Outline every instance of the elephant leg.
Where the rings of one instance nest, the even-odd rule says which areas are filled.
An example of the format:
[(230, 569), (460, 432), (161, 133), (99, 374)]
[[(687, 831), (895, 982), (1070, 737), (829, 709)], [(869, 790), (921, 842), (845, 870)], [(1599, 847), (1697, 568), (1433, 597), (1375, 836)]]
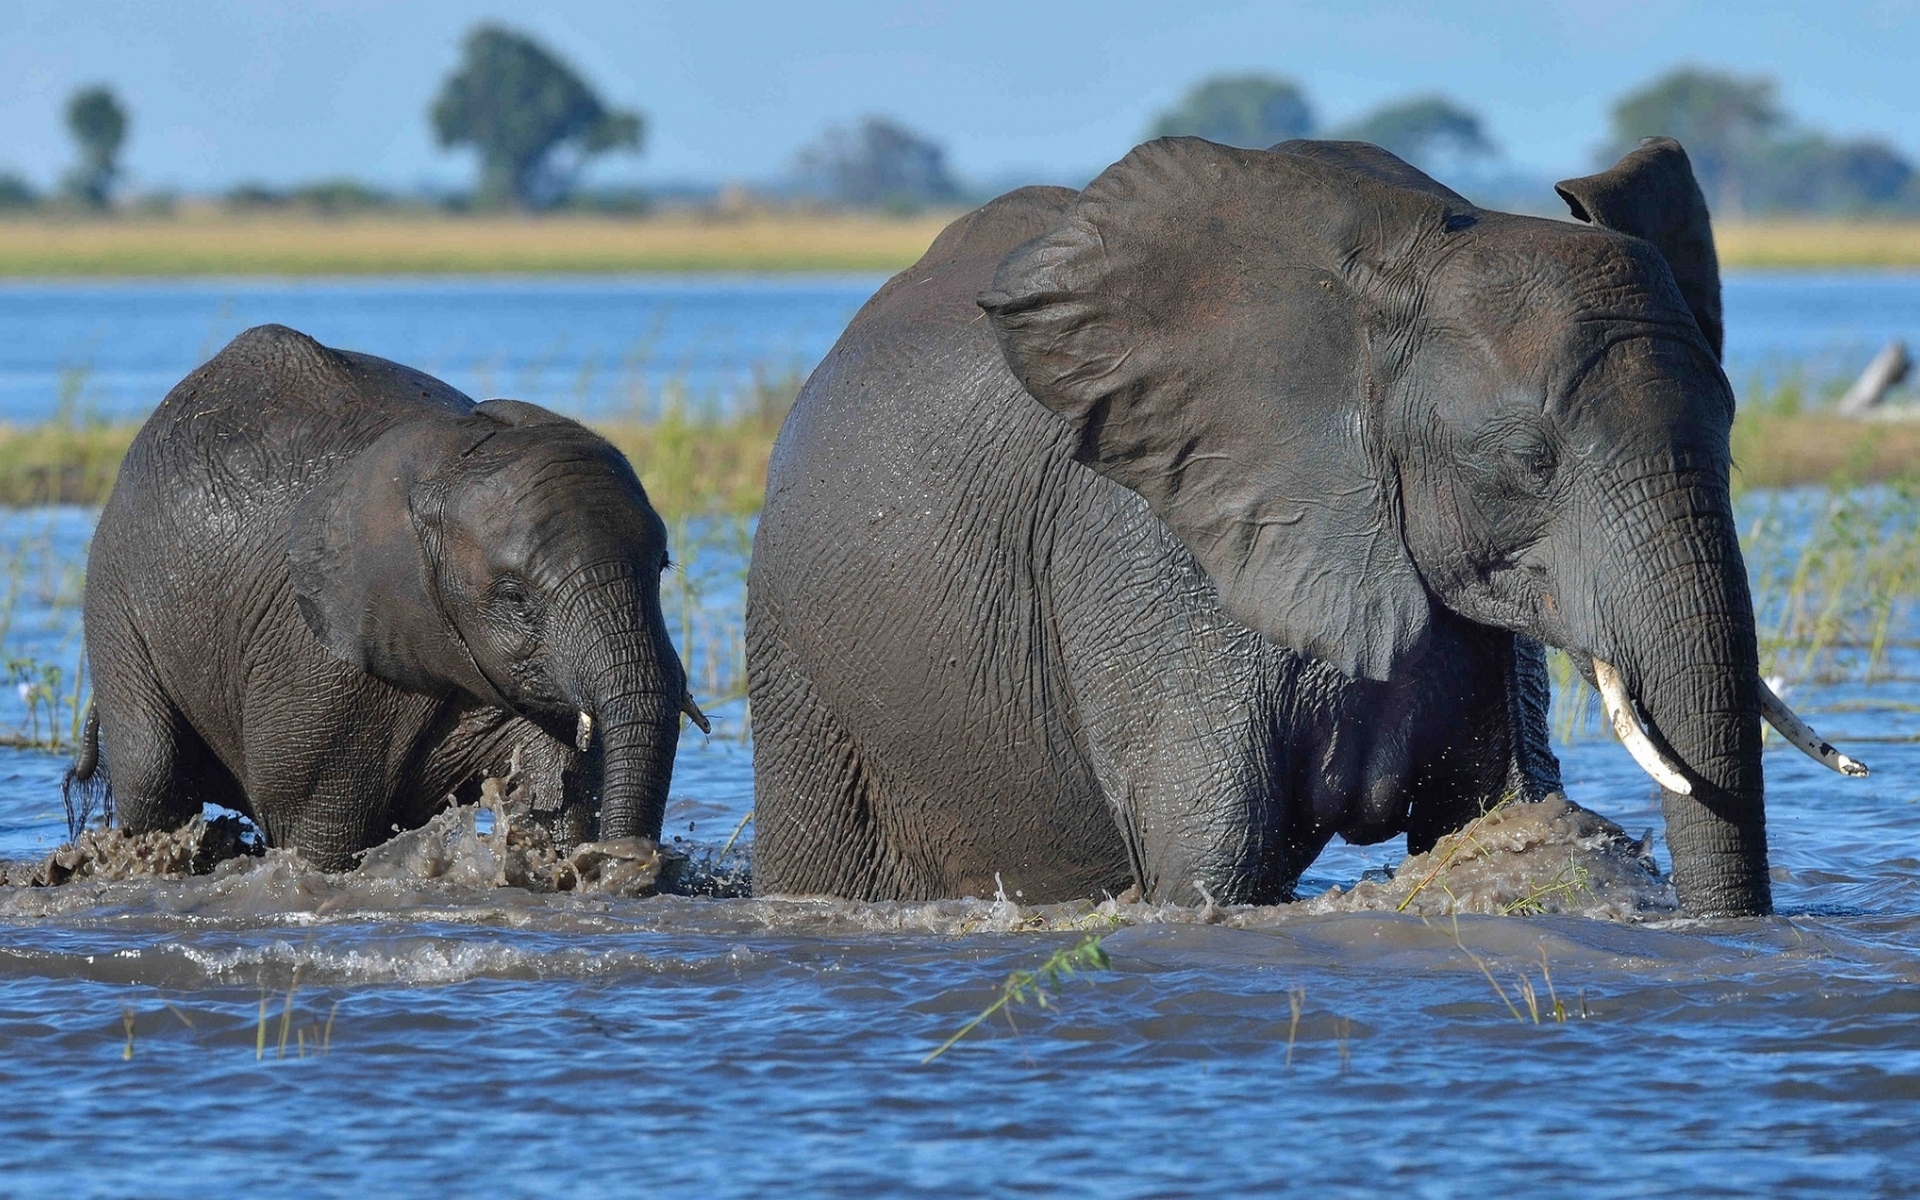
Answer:
[(425, 757), (423, 762), (400, 761), (399, 777), (407, 781), (391, 796), (390, 822), (406, 829), (421, 826), (452, 803), (476, 804), (486, 778), (496, 778), (507, 784), (507, 815), (521, 828), (527, 823), (543, 826), (563, 852), (596, 837), (602, 762), (600, 753), (581, 754), (528, 721), (493, 708), (463, 709), (451, 704), (423, 717), (418, 745)]
[(200, 813), (205, 802), (252, 815), (237, 782), (147, 670), (110, 665), (103, 655), (103, 668), (95, 670), (101, 753), (107, 768), (112, 805), (119, 824), (132, 833), (176, 829)]
[(1559, 766), (1550, 748), (1547, 710), (1551, 693), (1542, 650), (1535, 642), (1455, 617), (1442, 619), (1428, 681), (1415, 722), (1418, 751), (1407, 826), (1408, 850), (1413, 853), (1425, 852), (1441, 837), (1463, 827), (1503, 800), (1535, 801), (1559, 789)]
[(297, 850), (309, 863), (322, 870), (341, 871), (354, 867), (358, 853), (389, 838), (396, 831), (388, 807), (379, 801), (380, 784), (360, 777), (359, 773), (341, 763), (316, 769), (304, 756), (292, 755), (271, 763), (260, 762), (264, 755), (249, 756), (249, 793), (270, 846)]
[(828, 894), (857, 899), (900, 898), (928, 891), (925, 887), (902, 887), (875, 820), (872, 782), (856, 745), (820, 699), (800, 664), (776, 635), (749, 639), (749, 669), (756, 736), (753, 749), (755, 806), (754, 889), (757, 895)]
[(362, 697), (337, 698), (299, 713), (286, 712), (284, 695), (266, 696), (256, 691), (248, 706), (257, 711), (271, 711), (280, 704), (283, 724), (270, 728), (263, 725), (246, 741), (244, 770), (247, 793), (270, 846), (295, 849), (315, 867), (331, 871), (352, 869), (358, 853), (390, 838), (411, 816), (393, 799), (414, 789), (400, 786), (414, 777), (407, 750), (416, 734), (398, 710)]

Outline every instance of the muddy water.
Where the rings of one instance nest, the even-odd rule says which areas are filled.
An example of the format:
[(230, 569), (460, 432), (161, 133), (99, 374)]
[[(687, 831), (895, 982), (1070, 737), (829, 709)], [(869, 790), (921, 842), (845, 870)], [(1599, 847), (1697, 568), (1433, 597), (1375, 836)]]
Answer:
[[(1436, 856), (1403, 865), (1404, 846), (1334, 847), (1306, 877), (1303, 904), (1263, 910), (979, 901), (916, 905), (531, 893), (445, 867), (320, 876), (281, 855), (229, 865), (209, 876), (0, 891), (0, 1191), (16, 1194), (204, 1195), (208, 1179), (257, 1193), (573, 1194), (671, 1189), (699, 1194), (1239, 1194), (1292, 1182), (1440, 1195), (1560, 1191), (1594, 1195), (1913, 1192), (1920, 1101), (1920, 748), (1906, 741), (1855, 742), (1874, 777), (1849, 783), (1780, 748), (1767, 755), (1778, 918), (1708, 924), (1677, 919), (1641, 854), (1667, 865), (1651, 788), (1617, 744), (1591, 737), (1560, 748), (1571, 796), (1617, 822), (1624, 834), (1557, 807), (1504, 816), (1430, 879)], [(690, 858), (717, 852), (751, 805), (750, 757), (725, 709), (713, 737), (684, 740), (666, 832)], [(1891, 682), (1797, 687), (1792, 699), (1828, 735), (1904, 739), (1920, 730), (1916, 653), (1895, 648)], [(54, 755), (0, 751), (0, 858), (37, 858), (64, 838)], [(1063, 981), (1046, 1006), (1014, 1005), (927, 1066), (920, 1059), (993, 1001), (1010, 972), (1027, 970), (1099, 933), (1112, 967)], [(56, 660), (72, 647), (73, 619), (56, 567), (23, 571), (7, 652)], [(53, 560), (78, 548), (84, 517), (42, 513), (0, 525), (0, 537), (43, 538)], [(471, 855), (490, 833), (478, 822), (449, 836)], [(13, 693), (0, 724), (27, 718)]]

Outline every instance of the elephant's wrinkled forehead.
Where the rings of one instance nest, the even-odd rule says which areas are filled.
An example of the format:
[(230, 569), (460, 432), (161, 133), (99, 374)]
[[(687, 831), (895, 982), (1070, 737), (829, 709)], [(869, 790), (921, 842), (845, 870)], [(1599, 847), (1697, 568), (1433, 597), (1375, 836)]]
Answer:
[(1427, 306), (1428, 319), (1464, 335), (1495, 363), (1501, 375), (1527, 388), (1549, 412), (1577, 395), (1597, 371), (1612, 376), (1614, 385), (1624, 384), (1634, 362), (1650, 381), (1661, 378), (1691, 381), (1699, 373), (1719, 374), (1712, 353), (1658, 250), (1643, 241), (1588, 227), (1530, 218), (1507, 218), (1462, 244), (1437, 267)]
[(665, 531), (628, 464), (611, 446), (592, 434), (568, 435), (539, 429), (504, 431), (476, 450), (448, 496), (447, 512), (502, 559), (523, 559), (544, 555), (656, 555), (665, 542)]
[(1697, 326), (1659, 252), (1646, 242), (1590, 227), (1530, 218), (1507, 218), (1498, 224), (1488, 221), (1481, 236), (1461, 240), (1459, 249), (1440, 263), (1432, 298), (1458, 297), (1460, 315), (1493, 335), (1534, 343), (1578, 336), (1578, 326), (1625, 325), (1650, 334), (1697, 335)]

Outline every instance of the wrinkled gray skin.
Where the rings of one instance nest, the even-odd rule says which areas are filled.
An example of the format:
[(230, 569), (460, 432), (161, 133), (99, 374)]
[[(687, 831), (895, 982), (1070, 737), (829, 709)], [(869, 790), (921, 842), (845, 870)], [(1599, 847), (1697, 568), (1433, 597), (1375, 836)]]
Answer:
[[(516, 400), (475, 403), (438, 380), (376, 357), (331, 350), (283, 326), (246, 331), (173, 390), (135, 438), (93, 538), (85, 600), (86, 642), (94, 674), (99, 744), (122, 823), (133, 831), (177, 827), (210, 801), (250, 815), (270, 839), (331, 870), (351, 866), (355, 853), (426, 820), (449, 793), (471, 800), (483, 775), (502, 773), (519, 746), (536, 807), (565, 843), (591, 835), (596, 798), (601, 836), (659, 835), (686, 682), (658, 608), (666, 534), (629, 465), (609, 444), (576, 423)], [(579, 711), (595, 718), (587, 755), (574, 749)], [(89, 745), (75, 767), (83, 778), (93, 764)]]
[(1677, 889), (1690, 912), (1735, 915), (1769, 910), (1754, 625), (1727, 489), (1733, 397), (1719, 365), (1719, 284), (1705, 206), (1678, 144), (1652, 140), (1605, 174), (1561, 185), (1582, 225), (1483, 211), (1375, 146), (1293, 141), (1262, 152), (1170, 138), (1141, 146), (1082, 191), (1023, 188), (961, 219), (868, 303), (803, 391), (776, 446), (750, 580), (748, 643), (756, 744), (756, 889), (880, 898), (1024, 893), (1029, 902), (1140, 890), (1175, 902), (1279, 900), (1334, 834), (1369, 843), (1405, 830), (1417, 851), (1506, 794), (1537, 795), (1558, 785), (1547, 738), (1541, 644), (1618, 667), (1660, 748), (1693, 779), (1694, 796), (1664, 798)]

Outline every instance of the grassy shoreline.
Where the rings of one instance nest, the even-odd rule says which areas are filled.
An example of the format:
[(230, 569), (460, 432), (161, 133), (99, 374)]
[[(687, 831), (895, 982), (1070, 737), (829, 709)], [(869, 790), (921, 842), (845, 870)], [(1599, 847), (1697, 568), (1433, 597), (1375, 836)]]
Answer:
[[(659, 511), (669, 520), (702, 515), (750, 516), (760, 508), (768, 460), (782, 415), (776, 407), (725, 418), (690, 416), (676, 409), (657, 420), (589, 422), (629, 457)], [(1737, 489), (1833, 484), (1920, 481), (1920, 422), (1872, 422), (1839, 418), (1828, 412), (1780, 412), (1752, 404), (1741, 411), (1732, 436)], [(0, 426), (0, 507), (16, 508), (50, 504), (103, 504), (124, 454), (138, 428), (138, 422), (56, 423)]]
[[(722, 419), (691, 417), (675, 410), (654, 421), (589, 422), (630, 459), (656, 508), (668, 520), (707, 515), (749, 516), (759, 510), (779, 415), (757, 413)], [(55, 423), (27, 425), (0, 424), (0, 509), (59, 504), (99, 506), (110, 492), (121, 461), (140, 426), (140, 422)]]
[(627, 219), (606, 216), (458, 217), (430, 214), (384, 215), (333, 219), (275, 214), (263, 215), (96, 219), (21, 218), (0, 220), (0, 278), (250, 275), (481, 274), (894, 271), (915, 261), (953, 214), (937, 214), (895, 219), (872, 214), (816, 214), (754, 214), (733, 218), (680, 215)]
[[(0, 278), (599, 273), (894, 271), (915, 261), (955, 213), (943, 212), (898, 218), (866, 213), (753, 213), (731, 216), (678, 213), (639, 218), (599, 215), (459, 216), (431, 213), (379, 214), (333, 218), (283, 213), (243, 214), (191, 211), (172, 217), (90, 219), (41, 216), (0, 219)], [(1840, 221), (1799, 219), (1720, 223), (1716, 231), (1721, 263), (1728, 268), (1855, 269), (1920, 268), (1920, 220)]]
[(1722, 268), (1819, 270), (1828, 269), (1920, 269), (1920, 220), (1865, 219), (1856, 221), (1786, 219), (1715, 224), (1716, 246)]

